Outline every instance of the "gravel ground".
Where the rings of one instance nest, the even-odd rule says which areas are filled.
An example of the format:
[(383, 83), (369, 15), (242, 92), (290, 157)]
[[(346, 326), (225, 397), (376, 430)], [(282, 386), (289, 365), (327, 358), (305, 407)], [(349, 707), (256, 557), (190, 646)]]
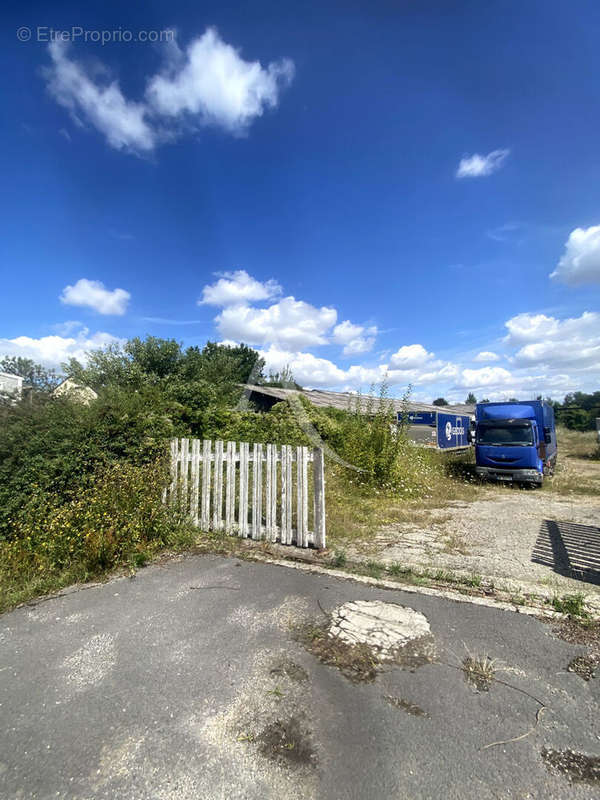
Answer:
[[(399, 562), (407, 566), (483, 576), (502, 588), (519, 593), (530, 591), (543, 595), (576, 591), (588, 594), (600, 604), (600, 503), (598, 497), (553, 495), (547, 492), (507, 489), (471, 503), (458, 502), (432, 512), (431, 518), (424, 524), (397, 524), (382, 529), (373, 540), (355, 545), (349, 552), (351, 558), (370, 558), (385, 563)], [(575, 577), (569, 577), (569, 566), (580, 570)]]

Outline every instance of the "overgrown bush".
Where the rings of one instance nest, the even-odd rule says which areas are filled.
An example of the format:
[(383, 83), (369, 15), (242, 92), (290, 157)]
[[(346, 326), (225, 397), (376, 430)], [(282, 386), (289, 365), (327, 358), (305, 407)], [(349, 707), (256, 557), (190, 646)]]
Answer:
[(171, 508), (161, 501), (166, 479), (164, 463), (159, 461), (141, 466), (128, 463), (116, 463), (98, 470), (87, 487), (65, 501), (38, 485), (33, 487), (27, 502), (13, 522), (11, 541), (0, 542), (0, 556), (4, 569), (15, 575), (54, 574), (78, 564), (89, 577), (129, 560), (138, 563), (160, 547), (168, 544), (178, 523)]
[(89, 485), (100, 468), (116, 463), (148, 464), (167, 452), (167, 440), (176, 433), (176, 428), (164, 400), (157, 398), (152, 390), (140, 393), (111, 388), (89, 406), (64, 398), (48, 399), (32, 405), (24, 402), (15, 407), (5, 407), (0, 414), (0, 539), (11, 537), (12, 523), (31, 498), (34, 492), (45, 492), (64, 501), (76, 496)]
[(380, 389), (379, 397), (375, 400), (371, 395), (365, 400), (359, 395), (350, 409), (339, 421), (339, 427), (336, 437), (337, 452), (355, 474), (358, 483), (376, 486), (383, 489), (392, 490), (396, 488), (401, 477), (400, 454), (406, 450), (407, 443), (404, 428), (398, 425), (393, 403), (388, 398), (385, 382)]

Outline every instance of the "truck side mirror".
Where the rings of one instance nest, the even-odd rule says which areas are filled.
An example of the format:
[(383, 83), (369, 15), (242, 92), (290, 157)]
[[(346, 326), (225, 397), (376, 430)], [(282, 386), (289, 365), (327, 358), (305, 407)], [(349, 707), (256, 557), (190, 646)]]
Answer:
[(544, 436), (544, 440), (546, 444), (551, 444), (552, 440), (551, 434), (549, 433), (545, 433)]

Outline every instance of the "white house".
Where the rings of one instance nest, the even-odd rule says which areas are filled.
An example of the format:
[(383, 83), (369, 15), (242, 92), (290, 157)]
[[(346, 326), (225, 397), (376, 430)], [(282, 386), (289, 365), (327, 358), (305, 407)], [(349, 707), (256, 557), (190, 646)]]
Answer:
[(65, 396), (83, 403), (87, 405), (98, 397), (97, 393), (90, 387), (79, 385), (69, 377), (55, 387), (52, 392), (52, 397)]
[(15, 398), (16, 399), (20, 399), (22, 395), (23, 383), (23, 378), (19, 376), (9, 373), (0, 372), (0, 395), (7, 395)]

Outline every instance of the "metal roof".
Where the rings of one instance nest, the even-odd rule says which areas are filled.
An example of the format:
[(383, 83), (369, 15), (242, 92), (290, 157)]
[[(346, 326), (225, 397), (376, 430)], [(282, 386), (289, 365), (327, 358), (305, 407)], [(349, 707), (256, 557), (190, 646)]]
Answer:
[[(360, 395), (348, 392), (337, 392), (315, 389), (306, 389), (300, 390), (258, 385), (247, 384), (243, 387), (251, 393), (262, 394), (280, 400), (285, 400), (294, 395), (303, 395), (314, 405), (318, 407), (329, 407), (344, 410), (354, 409), (358, 398), (364, 411), (371, 402), (373, 409), (377, 408), (379, 397), (366, 395)], [(462, 404), (443, 406), (435, 406), (431, 404), (411, 402), (407, 403), (409, 411), (421, 412), (426, 411), (439, 411), (473, 416), (475, 412), (475, 405)], [(396, 412), (402, 411), (404, 406), (402, 400), (397, 398), (389, 398)]]

